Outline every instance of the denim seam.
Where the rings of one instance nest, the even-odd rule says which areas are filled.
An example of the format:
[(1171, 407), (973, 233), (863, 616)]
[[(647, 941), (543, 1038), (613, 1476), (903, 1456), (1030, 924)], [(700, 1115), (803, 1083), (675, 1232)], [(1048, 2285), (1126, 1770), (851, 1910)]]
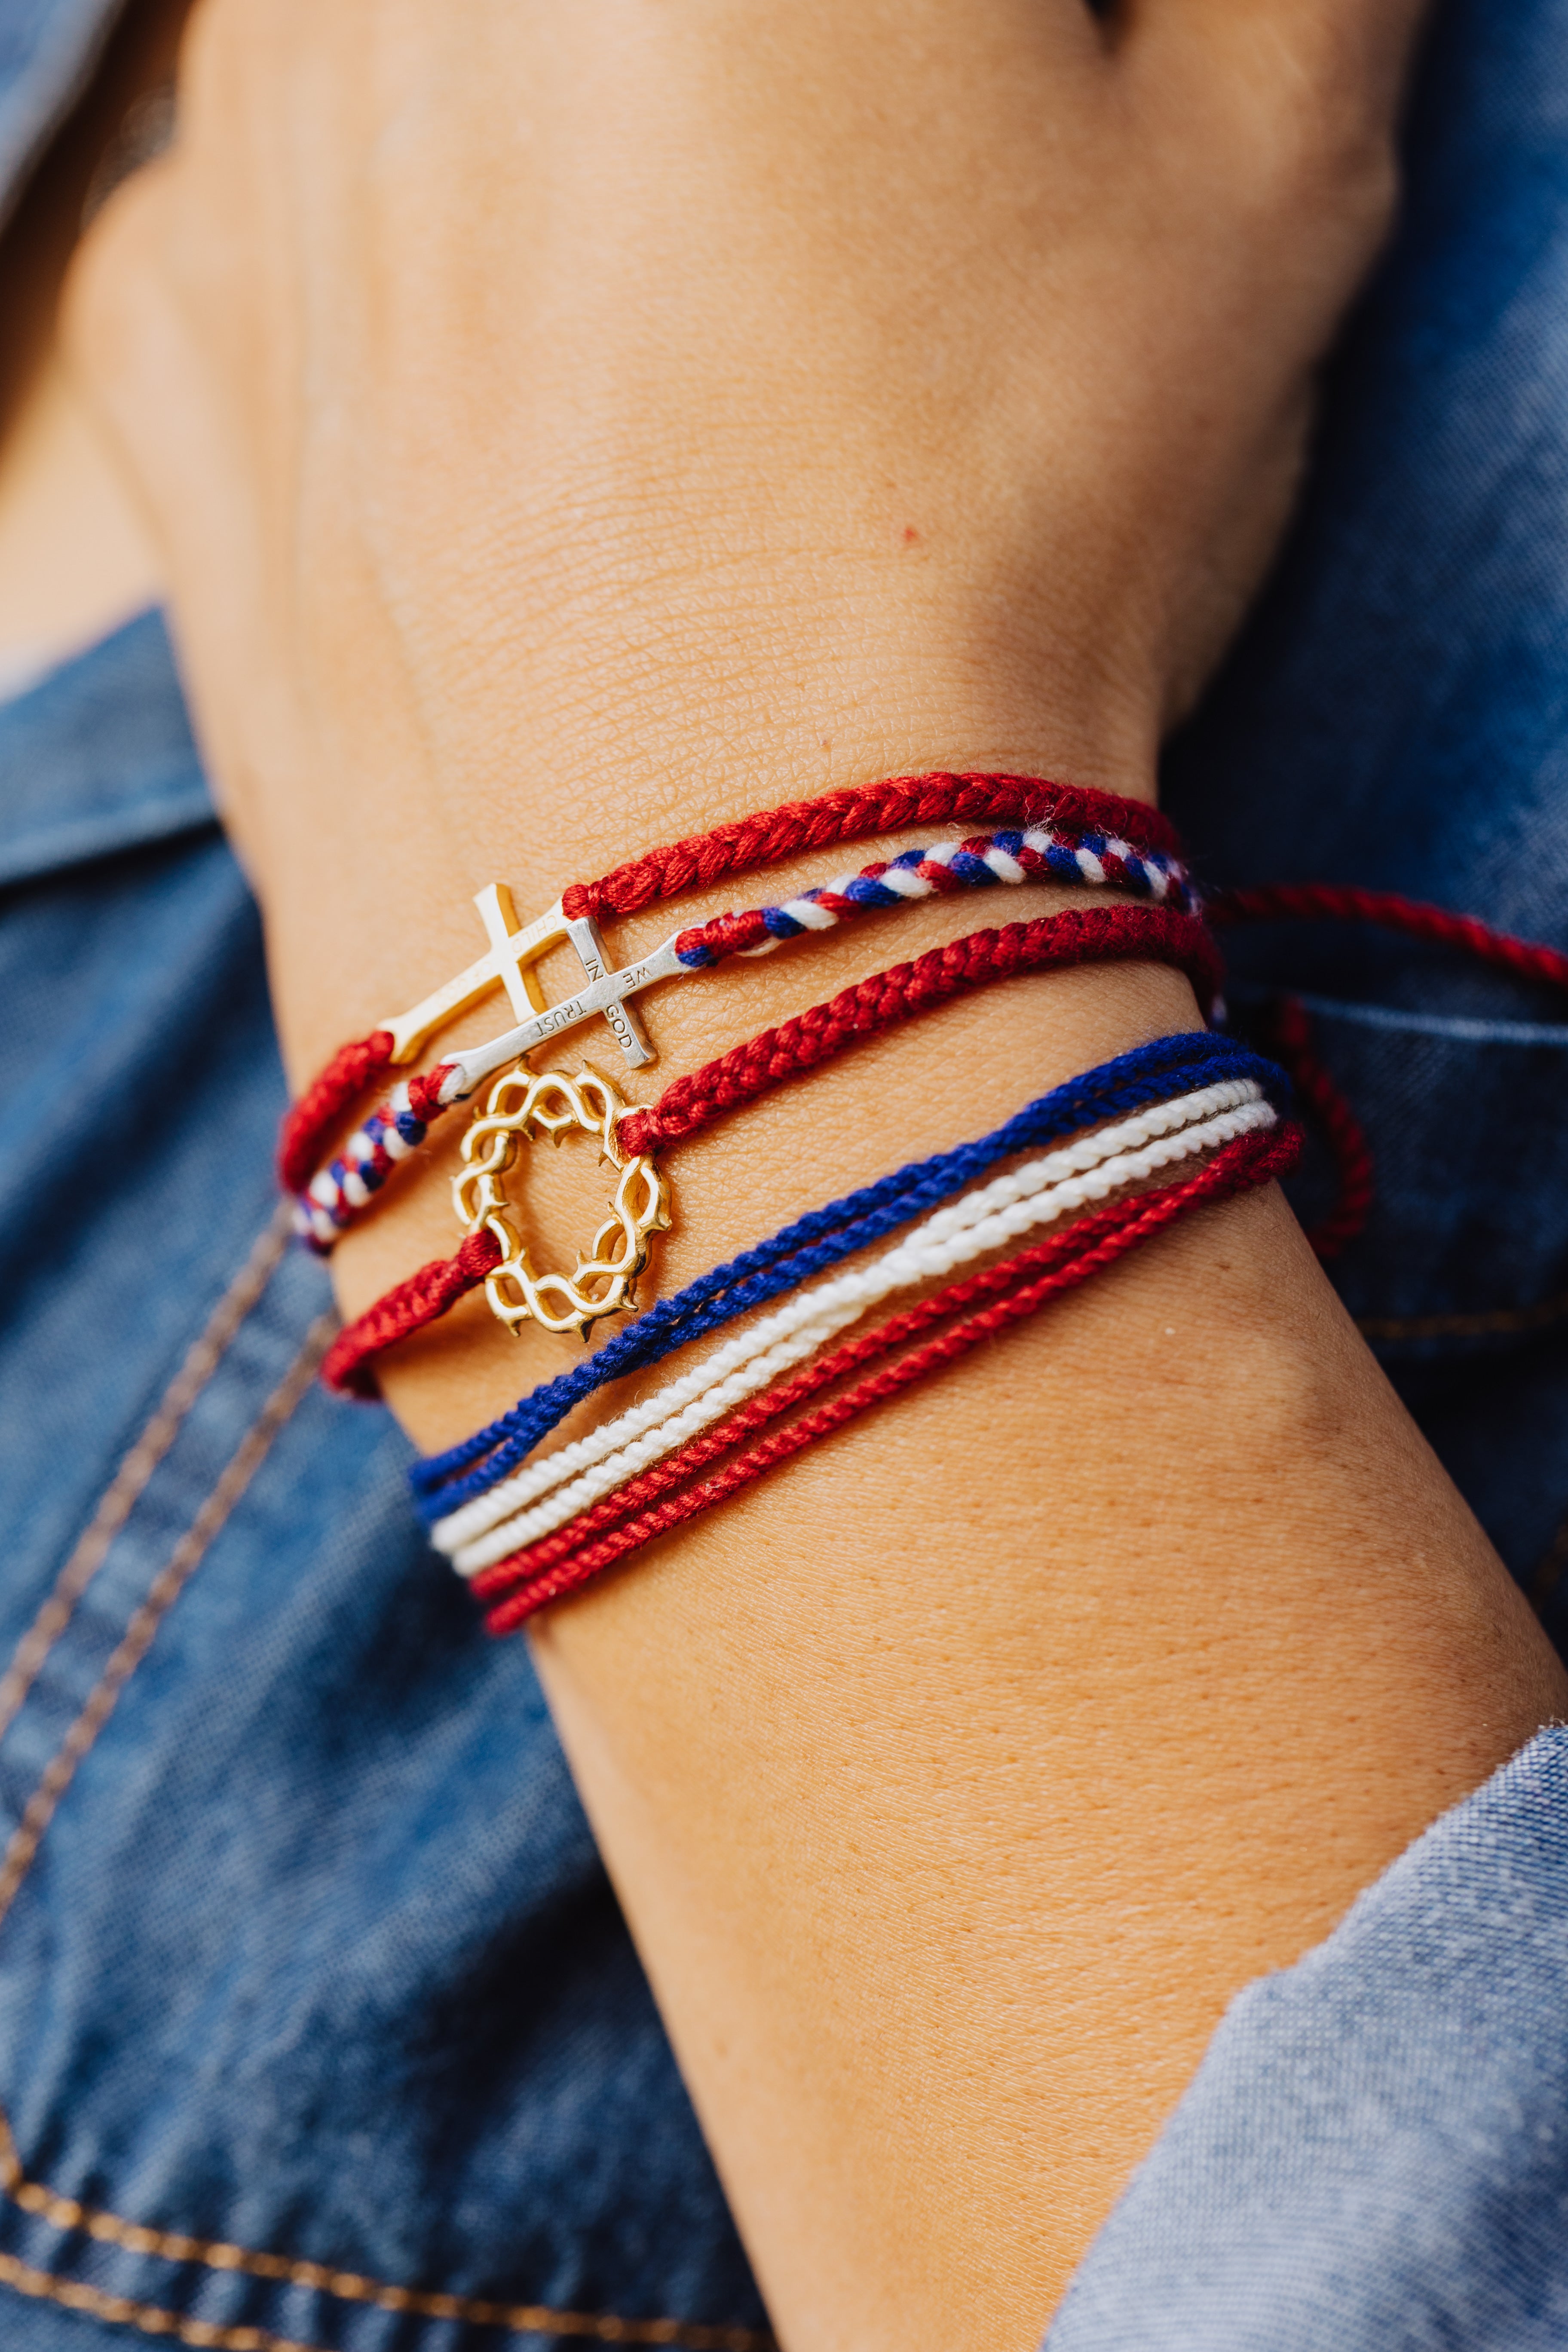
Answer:
[[(764, 2332), (663, 2318), (637, 2319), (502, 2304), (403, 2288), (320, 2264), (152, 2229), (60, 2195), (26, 2177), (5, 2111), (0, 2107), (0, 2191), (25, 2212), (127, 2251), (318, 2290), (341, 2302), (529, 2334), (630, 2345), (671, 2347), (671, 2352), (773, 2352), (773, 2338)], [(313, 1321), (302, 1345), (141, 1602), (94, 1687), (33, 1791), (0, 1865), (0, 1924), (19, 1891), (58, 1804), (167, 1613), (240, 1501), (275, 1439), (309, 1389), (339, 1322), (332, 1311)], [(50, 1597), (59, 1620), (44, 1628), (47, 1602), (0, 1688), (2, 1706), (16, 1677), (16, 1695), (0, 1729), (9, 1723), (51, 1646), (243, 1319), (261, 1295), (281, 1253), (271, 1242), (287, 1228), (272, 1221), (116, 1475)], [(323, 2352), (250, 2326), (223, 2326), (110, 2294), (0, 2254), (0, 2286), (219, 2352)], [(28, 1642), (37, 1652), (19, 1673)]]
[(40, 1778), (0, 1863), (0, 1924), (5, 1916), (63, 1795), (110, 1717), (127, 1682), (144, 1656), (161, 1622), (238, 1503), (275, 1439), (309, 1387), (337, 1325), (335, 1314), (317, 1318), (283, 1380), (274, 1391), (131, 1618), (98, 1682)]
[(1357, 1318), (1357, 1328), (1370, 1342), (1423, 1339), (1478, 1337), (1546, 1328), (1568, 1316), (1568, 1293), (1563, 1293), (1528, 1307), (1395, 1318)]
[[(0, 2252), (0, 2284), (34, 2298), (50, 2300), (96, 2317), (220, 2352), (320, 2352), (320, 2348), (247, 2325), (229, 2326), (205, 2322), (61, 2278)], [(629, 2345), (668, 2347), (674, 2352), (772, 2352), (773, 2339), (752, 2331), (693, 2326), (665, 2321), (585, 2320), (578, 2314), (511, 2312), (503, 2323), (514, 2326), (525, 2317), (535, 2323), (525, 2332), (598, 2336), (599, 2340)], [(471, 2316), (458, 2298), (437, 2298), (454, 2306), (442, 2316)]]
[(162, 2307), (136, 2302), (43, 2272), (9, 2255), (0, 2254), (0, 2284), (33, 2299), (45, 2300), (110, 2323), (132, 2326), (144, 2334), (164, 2336), (196, 2347), (214, 2347), (214, 2352), (314, 2352), (314, 2347), (247, 2325), (230, 2328), (184, 2317)]
[(79, 1602), (248, 1313), (256, 1306), (288, 1244), (291, 1216), (284, 1203), (262, 1230), (245, 1262), (226, 1290), (133, 1444), (130, 1447), (0, 1680), (0, 1740), (6, 1735), (55, 1643), (66, 1631)]

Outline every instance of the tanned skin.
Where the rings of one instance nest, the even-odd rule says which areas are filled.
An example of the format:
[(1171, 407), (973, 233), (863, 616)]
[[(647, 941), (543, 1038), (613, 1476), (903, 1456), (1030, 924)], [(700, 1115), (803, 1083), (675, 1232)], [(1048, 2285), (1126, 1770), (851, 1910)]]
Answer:
[[(504, 877), (527, 910), (659, 838), (830, 785), (933, 768), (1016, 769), (1152, 797), (1158, 742), (1215, 665), (1276, 545), (1300, 467), (1315, 371), (1390, 217), (1393, 131), (1414, 16), (1405, 0), (1141, 0), (1100, 20), (1072, 0), (802, 0), (782, 11), (720, 0), (200, 0), (184, 53), (179, 145), (109, 205), (76, 266), (73, 344), (145, 505), (205, 751), (265, 912), (280, 1030), (295, 1077), (473, 956), (472, 891)], [(1565, 1704), (1563, 1674), (1499, 1561), (1353, 1331), (1277, 1193), (1207, 1212), (991, 1348), (805, 1456), (543, 1622), (534, 1650), (569, 1754), (788, 2352), (1026, 2352), (1238, 1987), (1321, 1939), (1363, 1886)], [(1153, 967), (1025, 980), (945, 1012), (729, 1121), (681, 1158), (662, 1289), (891, 1164), (983, 1131), (1059, 1077), (1197, 1017), (1184, 982)], [(663, 1062), (637, 1093), (848, 980), (991, 919), (949, 902), (647, 1001)], [(568, 1359), (539, 1333), (513, 1346), (473, 1301), (387, 1370), (388, 1399), (420, 1444), (455, 1438)], [(348, 1309), (451, 1243), (444, 1156), (395, 1185), (337, 1262)], [(563, 1152), (535, 1196), (561, 1244), (599, 1213), (588, 1160)], [(662, 913), (616, 928), (625, 956), (660, 934)]]

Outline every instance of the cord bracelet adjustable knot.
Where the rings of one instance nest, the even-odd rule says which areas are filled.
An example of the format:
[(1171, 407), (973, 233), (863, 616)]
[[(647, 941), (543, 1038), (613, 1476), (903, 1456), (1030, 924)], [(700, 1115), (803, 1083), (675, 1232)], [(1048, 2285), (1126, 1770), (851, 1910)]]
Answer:
[[(340, 1050), (284, 1118), (279, 1159), (283, 1185), (298, 1196), (297, 1227), (311, 1245), (325, 1251), (426, 1139), (432, 1124), (498, 1070), (592, 1019), (605, 1018), (630, 1069), (647, 1066), (656, 1055), (636, 1001), (649, 986), (709, 971), (732, 956), (753, 957), (872, 912), (910, 907), (927, 898), (1040, 880), (1121, 889), (1164, 909), (1191, 915), (1197, 900), (1173, 831), (1157, 811), (1103, 793), (1021, 776), (938, 773), (825, 793), (668, 844), (590, 884), (571, 884), (541, 917), (521, 924), (508, 887), (492, 883), (475, 900), (488, 939), (487, 953), (413, 1007)], [(801, 851), (907, 826), (980, 817), (995, 829), (903, 852), (805, 890), (781, 904), (713, 916), (674, 933), (648, 954), (616, 971), (597, 924), (750, 867), (774, 864)], [(365, 1089), (416, 1055), (434, 1032), (495, 989), (504, 989), (515, 1017), (513, 1027), (397, 1085), (322, 1165), (333, 1128)], [(576, 954), (585, 985), (557, 1004), (547, 1003), (537, 969), (544, 955), (563, 945)]]

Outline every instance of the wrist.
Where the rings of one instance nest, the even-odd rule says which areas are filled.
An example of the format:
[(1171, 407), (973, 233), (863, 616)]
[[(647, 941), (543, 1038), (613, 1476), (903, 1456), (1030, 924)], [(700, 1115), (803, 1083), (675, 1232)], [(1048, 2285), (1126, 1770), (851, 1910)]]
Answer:
[[(659, 1295), (825, 1197), (887, 1173), (888, 1157), (968, 1140), (975, 1117), (1002, 1118), (1035, 1093), (1043, 1072), (1060, 1077), (1160, 1034), (1200, 1027), (1184, 970), (1213, 986), (1203, 930), (1184, 911), (1186, 887), (1159, 821), (1097, 795), (1057, 794), (1026, 780), (927, 777), (902, 794), (910, 814), (919, 810), (921, 844), (900, 875), (887, 873), (870, 905), (830, 898), (808, 924), (789, 910), (797, 889), (897, 852), (901, 843), (868, 841), (849, 828), (892, 813), (882, 795), (839, 793), (813, 803), (818, 848), (778, 866), (779, 835), (744, 826), (682, 844), (674, 865), (640, 859), (590, 889), (582, 877), (566, 894), (566, 912), (596, 910), (614, 938), (595, 947), (610, 967), (636, 968), (661, 938), (669, 977), (636, 1001), (655, 1021), (662, 1063), (629, 1079), (588, 998), (564, 1026), (542, 1014), (532, 1069), (537, 1078), (584, 1069), (603, 1074), (637, 1115), (621, 1129), (626, 1151), (668, 1150), (681, 1164), (679, 1234), (658, 1250)], [(526, 1024), (508, 1046), (464, 1067), (462, 1028), (477, 1021), (480, 1036), (512, 1027), (491, 978), (481, 1000), (436, 999), (409, 1024), (386, 1024), (413, 1042), (434, 1013), (445, 1013), (440, 1038), (419, 1059), (440, 1062), (434, 1077), (382, 1116), (444, 1121), (363, 1226), (355, 1222), (354, 1202), (371, 1205), (355, 1178), (330, 1219), (314, 1210), (324, 1237), (348, 1221), (353, 1238), (339, 1258), (350, 1313), (419, 1264), (426, 1265), (416, 1297), (457, 1243), (439, 1209), (468, 1117), (482, 1117), (491, 1081), (530, 1040), (529, 1009), (519, 990), (517, 1013)], [(579, 1195), (596, 1182), (580, 1145), (561, 1159), (529, 1150), (518, 1202), (493, 1203), (521, 1218), (534, 1269), (572, 1260), (542, 1241), (559, 1207), (581, 1238), (590, 1216)], [(492, 1367), (503, 1388), (514, 1388), (524, 1359), (531, 1380), (539, 1348), (485, 1349), (495, 1330), (468, 1315), (418, 1348), (423, 1367), (449, 1357), (459, 1335), (460, 1420), (473, 1420), (474, 1380)], [(656, 898), (719, 851), (731, 839), (701, 895), (724, 906), (771, 902), (778, 917), (748, 916), (739, 927), (711, 906)], [(584, 979), (563, 943), (557, 977), (542, 963), (549, 1006), (562, 1011)], [(992, 851), (982, 837), (949, 872), (942, 845), (989, 831), (978, 819), (980, 802), (990, 802), (998, 835)], [(401, 1308), (389, 1325), (384, 1306), (370, 1324), (375, 1347), (410, 1328)], [(1090, 881), (1168, 904), (1117, 909)], [(1139, 959), (1135, 971), (1083, 970), (1081, 958)], [(771, 938), (785, 950), (757, 963), (734, 955)], [(482, 1214), (468, 1193), (471, 1175), (459, 1189), (464, 1226)], [(764, 863), (766, 877), (739, 867), (722, 880), (736, 855)], [(468, 1115), (441, 1113), (452, 1095), (473, 1097)], [(1003, 1019), (977, 1026), (997, 987)], [(1043, 996), (1031, 982), (1042, 964), (1056, 967)], [(519, 943), (542, 938), (538, 926), (521, 925)], [(718, 920), (709, 945), (700, 926), (705, 914)], [(904, 1028), (912, 1011), (942, 1013)], [(1076, 912), (1064, 923), (1048, 919), (1070, 902)], [(385, 1175), (392, 1166), (378, 1145), (375, 1163)], [(962, 939), (965, 951), (955, 962), (946, 950)], [(517, 1082), (502, 1083), (510, 1113)], [(1064, 868), (1078, 887), (1067, 889), (1056, 877)], [(495, 1312), (508, 1313), (502, 1286)], [(384, 1181), (367, 1164), (368, 1184)]]
[[(292, 1076), (303, 1080), (342, 1036), (361, 1033), (475, 954), (471, 897), (491, 880), (506, 880), (523, 919), (551, 904), (567, 880), (606, 871), (651, 846), (782, 803), (892, 776), (946, 771), (1035, 775), (1153, 803), (1158, 695), (996, 609), (906, 593), (822, 593), (809, 613), (758, 581), (732, 593), (721, 612), (688, 608), (654, 623), (662, 589), (642, 581), (636, 593), (590, 593), (579, 575), (566, 614), (548, 622), (507, 602), (489, 577), (445, 620), (435, 652), (404, 639), (348, 698), (340, 677), (331, 741), (309, 741), (268, 780), (262, 828), (240, 824), (268, 921), (280, 1025)], [(626, 954), (642, 953), (663, 932), (655, 914), (624, 935)], [(374, 810), (372, 826), (331, 839), (344, 811)], [(775, 877), (780, 890), (822, 877), (809, 859)]]

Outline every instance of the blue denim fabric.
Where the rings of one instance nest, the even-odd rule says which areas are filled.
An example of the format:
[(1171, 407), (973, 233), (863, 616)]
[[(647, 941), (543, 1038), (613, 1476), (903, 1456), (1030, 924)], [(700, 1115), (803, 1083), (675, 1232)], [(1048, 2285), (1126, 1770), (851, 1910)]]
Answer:
[(325, 1274), (279, 1226), (269, 1159), (282, 1097), (253, 903), (212, 819), (160, 622), (147, 617), (0, 712), (0, 1520), (7, 1538), (0, 1595), (0, 2104), (23, 2171), (0, 2196), (0, 2345), (37, 2352), (101, 2339), (103, 2317), (220, 2331), (190, 2338), (245, 2352), (500, 2352), (606, 2322), (676, 2322), (656, 2340), (700, 2347), (700, 2325), (757, 2329), (762, 2310), (666, 2040), (567, 1776), (524, 1646), (486, 1640), (466, 1594), (425, 1549), (405, 1496), (406, 1445), (384, 1412), (334, 1402), (311, 1378), (328, 1325)]
[(0, 227), (18, 197), (29, 169), (88, 81), (124, 0), (0, 0)]
[[(1433, 899), (1533, 939), (1568, 944), (1568, 0), (1447, 0), (1432, 23), (1410, 112), (1404, 225), (1334, 362), (1309, 495), (1284, 563), (1222, 678), (1168, 761), (1166, 802), (1219, 881), (1340, 880)], [(1368, 1129), (1380, 1197), (1366, 1232), (1333, 1269), (1342, 1295), (1498, 1545), (1563, 1642), (1568, 1627), (1568, 1001), (1440, 950), (1337, 925), (1286, 926), (1226, 936), (1243, 1025), (1285, 984), (1309, 992), (1320, 1050)], [(1307, 1171), (1302, 1198), (1322, 1206), (1321, 1179)]]
[[(327, 1291), (272, 1224), (270, 1139), (282, 1097), (253, 907), (213, 820), (160, 625), (144, 618), (0, 712), (0, 2345), (14, 2352), (87, 2352), (138, 2327), (242, 2352), (502, 2352), (573, 2336), (702, 2346), (702, 2326), (760, 2327), (759, 2303), (654, 2010), (566, 1777), (523, 1646), (487, 1643), (462, 1592), (421, 1547), (403, 1488), (407, 1450), (383, 1413), (333, 1402), (310, 1381)], [(1568, 946), (1563, 792), (1568, 444), (1568, 0), (1449, 1), (1433, 29), (1413, 118), (1408, 222), (1339, 358), (1303, 520), (1254, 627), (1170, 762), (1169, 802), (1217, 878), (1347, 878), (1434, 897)], [(1564, 2342), (1562, 1741), (1550, 1738), (1412, 1853), (1312, 1959), (1245, 1995), (1173, 2124), (1087, 2261), (1050, 2340), (1056, 2346), (1413, 2347)], [(1368, 1126), (1379, 1166), (1377, 1222), (1338, 1269), (1343, 1293), (1510, 1564), (1564, 1624), (1568, 1458), (1566, 1007), (1452, 958), (1315, 926), (1237, 941), (1236, 1001), (1249, 1021), (1282, 984), (1309, 992), (1324, 1052)], [(90, 0), (0, 0), (0, 206), (88, 66), (112, 9)]]
[(1546, 1731), (1470, 1801), (1445, 1817), (1363, 1897), (1330, 1940), (1292, 1969), (1253, 1984), (1231, 2006), (1187, 2097), (1077, 2275), (1047, 2339), (1048, 2352), (1560, 2352), (1568, 2336), (1568, 1730)]

